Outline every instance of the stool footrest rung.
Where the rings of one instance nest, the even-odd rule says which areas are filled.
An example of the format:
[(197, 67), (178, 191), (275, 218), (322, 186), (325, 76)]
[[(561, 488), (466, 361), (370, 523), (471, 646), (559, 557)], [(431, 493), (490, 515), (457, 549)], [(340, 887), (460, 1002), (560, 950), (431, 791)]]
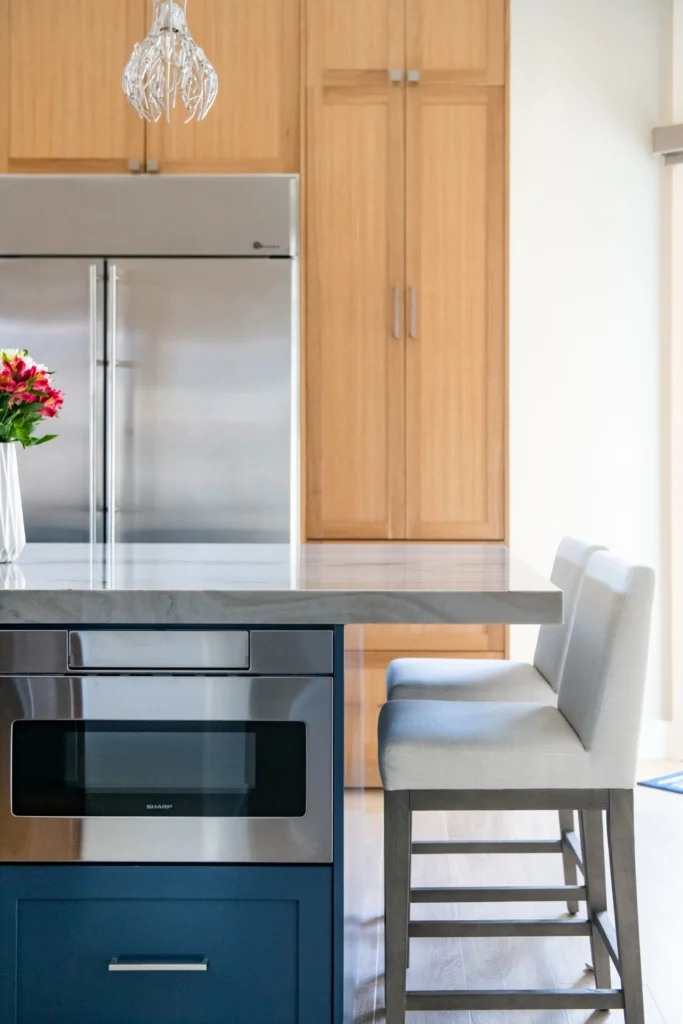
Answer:
[(406, 992), (406, 1011), (507, 1010), (598, 1009), (618, 1009), (624, 1006), (623, 991), (616, 989), (569, 989), (563, 990), (419, 991)]
[(591, 935), (591, 922), (586, 919), (573, 920), (553, 919), (508, 919), (506, 920), (494, 920), (410, 921), (408, 933), (410, 938), (425, 938), (543, 936)]
[(460, 903), (511, 902), (555, 902), (586, 901), (586, 890), (584, 886), (572, 885), (570, 886), (533, 887), (506, 887), (414, 888), (410, 890), (410, 903)]
[(558, 840), (526, 841), (417, 841), (412, 843), (412, 855), (486, 854), (519, 854), (542, 853), (554, 854), (562, 852), (562, 842)]

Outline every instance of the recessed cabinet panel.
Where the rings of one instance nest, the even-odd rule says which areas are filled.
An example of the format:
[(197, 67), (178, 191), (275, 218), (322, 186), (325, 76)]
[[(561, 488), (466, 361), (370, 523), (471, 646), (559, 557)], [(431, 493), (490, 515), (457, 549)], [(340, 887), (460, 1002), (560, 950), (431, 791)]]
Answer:
[(397, 54), (392, 52), (392, 36), (401, 30), (403, 21), (401, 8), (396, 0), (347, 0), (343, 4), (336, 0), (317, 0), (323, 8), (323, 66), (325, 70), (363, 70), (388, 68)]
[(506, 15), (505, 0), (407, 0), (407, 65), (421, 71), (421, 81), (428, 83), (439, 81), (466, 84), (480, 84), (503, 85), (505, 81)]
[(146, 4), (139, 0), (6, 0), (7, 89), (6, 170), (17, 172), (54, 172), (80, 170), (92, 173), (126, 171), (130, 160), (144, 159), (144, 125), (124, 96), (121, 86), (121, 74), (135, 44), (145, 33)]
[(309, 153), (309, 209), (307, 344), (308, 374), (308, 518), (310, 538), (388, 538), (402, 535), (403, 477), (403, 361), (401, 297), (402, 209), (396, 186), (401, 157), (401, 97), (384, 85), (376, 89), (329, 89), (314, 114)]
[(148, 127), (148, 159), (158, 160), (161, 173), (298, 172), (299, 62), (299, 0), (192, 0), (188, 7), (188, 28), (216, 69), (219, 83), (218, 97), (203, 122), (184, 124), (183, 107), (176, 109), (170, 125), (161, 121)]
[(505, 329), (504, 109), (502, 89), (421, 86), (408, 94), (407, 242), (407, 283), (413, 331), (407, 342), (407, 536), (412, 539), (502, 539), (504, 503)]

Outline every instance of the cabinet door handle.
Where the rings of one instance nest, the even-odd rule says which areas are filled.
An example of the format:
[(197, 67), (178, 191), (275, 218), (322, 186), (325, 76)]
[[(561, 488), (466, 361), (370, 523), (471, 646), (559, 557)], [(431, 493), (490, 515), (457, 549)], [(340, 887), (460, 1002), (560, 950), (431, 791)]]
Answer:
[(410, 339), (417, 339), (417, 293), (415, 288), (410, 288)]
[(129, 160), (128, 165), (128, 169), (130, 173), (136, 174), (141, 173), (141, 162), (138, 160)]
[(409, 84), (418, 84), (420, 80), (420, 70), (412, 69), (408, 71), (408, 80)]
[(403, 76), (403, 71), (399, 69), (391, 69), (389, 72), (389, 79), (392, 84), (401, 84)]
[(394, 288), (393, 321), (393, 337), (396, 339), (400, 339), (400, 289), (397, 287)]
[(167, 971), (175, 972), (180, 971), (208, 971), (209, 961), (207, 957), (198, 956), (178, 957), (143, 957), (121, 956), (110, 959), (108, 965), (108, 972), (123, 971), (129, 972), (136, 971), (150, 972)]
[(152, 159), (146, 162), (146, 173), (151, 174), (155, 174), (159, 173), (160, 169), (158, 160)]

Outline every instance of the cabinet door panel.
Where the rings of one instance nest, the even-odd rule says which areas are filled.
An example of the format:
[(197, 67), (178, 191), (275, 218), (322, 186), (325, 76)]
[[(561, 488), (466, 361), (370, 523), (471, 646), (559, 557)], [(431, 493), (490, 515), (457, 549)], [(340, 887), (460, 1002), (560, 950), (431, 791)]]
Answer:
[(364, 626), (364, 642), (366, 650), (381, 651), (393, 651), (398, 650), (411, 651), (415, 655), (425, 652), (454, 651), (468, 652), (468, 656), (474, 652), (486, 652), (503, 650), (505, 645), (505, 627), (498, 625), (397, 625), (375, 624)]
[(202, 122), (183, 123), (183, 108), (177, 109), (171, 123), (161, 122), (148, 127), (148, 157), (158, 161), (162, 172), (192, 173), (263, 172), (298, 172), (299, 40), (299, 0), (193, 0), (188, 9), (188, 27), (193, 37), (203, 48), (218, 74), (219, 90), (214, 106)]
[[(403, 12), (395, 0), (315, 0), (323, 6), (321, 43), (323, 68), (327, 70), (361, 70), (388, 69), (397, 57), (393, 39), (403, 31)], [(402, 63), (397, 63), (396, 68), (402, 68)]]
[(459, 89), (447, 86), (419, 87), (408, 91), (408, 165), (407, 284), (414, 292), (414, 336), (407, 340), (407, 536), (412, 539), (502, 540), (504, 528), (505, 318), (504, 110), (502, 89)]
[(437, 82), (501, 85), (505, 84), (506, 18), (506, 0), (407, 0), (407, 67), (421, 70), (421, 80), (426, 84)]
[(144, 159), (144, 124), (125, 98), (121, 86), (121, 74), (135, 44), (145, 33), (145, 4), (139, 0), (109, 0), (105, 4), (88, 0), (6, 0), (8, 66), (7, 152), (5, 169), (16, 172), (49, 171), (115, 172), (128, 170), (128, 161)]

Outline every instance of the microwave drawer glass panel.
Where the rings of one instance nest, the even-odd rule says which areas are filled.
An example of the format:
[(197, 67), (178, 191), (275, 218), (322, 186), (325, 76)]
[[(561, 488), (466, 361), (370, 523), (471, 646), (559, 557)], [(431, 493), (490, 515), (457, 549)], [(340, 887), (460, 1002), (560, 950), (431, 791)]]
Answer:
[(12, 811), (15, 816), (42, 817), (98, 817), (121, 816), (150, 817), (300, 817), (306, 814), (307, 729), (304, 722), (136, 721), (27, 720), (14, 722), (12, 736)]

